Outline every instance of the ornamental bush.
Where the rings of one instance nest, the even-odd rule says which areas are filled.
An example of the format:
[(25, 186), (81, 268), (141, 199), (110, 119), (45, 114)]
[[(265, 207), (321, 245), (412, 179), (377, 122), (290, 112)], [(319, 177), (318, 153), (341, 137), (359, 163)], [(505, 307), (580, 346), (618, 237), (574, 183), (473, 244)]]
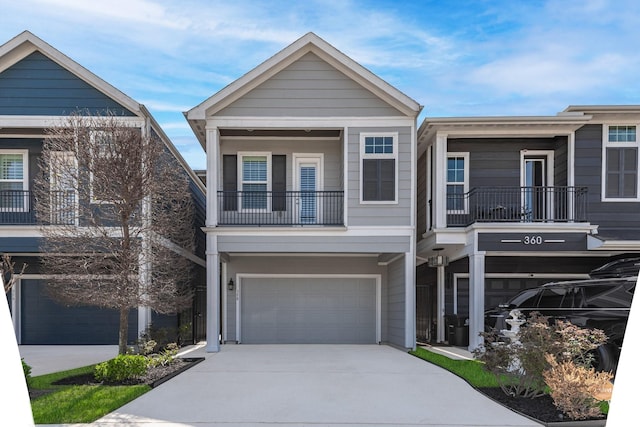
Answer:
[(482, 333), (485, 343), (474, 351), (474, 356), (485, 363), (485, 368), (495, 376), (501, 388), (505, 394), (516, 397), (536, 398), (546, 394), (547, 385), (542, 373), (551, 367), (545, 356), (550, 354), (557, 362), (570, 361), (579, 366), (590, 367), (591, 360), (590, 352), (607, 341), (607, 337), (602, 330), (581, 328), (565, 321), (550, 322), (548, 318), (534, 311), (527, 319), (526, 323), (521, 325), (517, 341), (508, 342), (496, 331)]
[(588, 368), (584, 366), (580, 366), (569, 360), (558, 362), (554, 356), (546, 354), (546, 360), (551, 367), (543, 372), (543, 377), (550, 390), (550, 395), (554, 401), (554, 405), (573, 420), (579, 420), (597, 417), (601, 415), (600, 404), (601, 400), (609, 398), (612, 387), (612, 374), (608, 372), (596, 372), (594, 368)]
[(118, 355), (117, 357), (96, 365), (94, 369), (94, 376), (97, 381), (108, 383), (116, 383), (138, 378), (146, 374), (147, 370), (147, 358), (140, 355)]
[(25, 378), (27, 386), (28, 387), (32, 386), (31, 385), (31, 373), (32, 369), (30, 365), (27, 364), (24, 360), (24, 358), (21, 359), (23, 371)]

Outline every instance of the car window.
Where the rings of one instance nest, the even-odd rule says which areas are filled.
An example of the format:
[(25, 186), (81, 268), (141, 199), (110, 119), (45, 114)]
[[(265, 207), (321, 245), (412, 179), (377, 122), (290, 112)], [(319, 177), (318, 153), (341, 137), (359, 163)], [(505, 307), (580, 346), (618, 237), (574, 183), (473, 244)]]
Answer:
[(514, 297), (509, 303), (509, 304), (519, 308), (533, 308), (537, 307), (537, 302), (539, 291), (539, 289), (530, 289), (522, 292)]
[(623, 286), (599, 285), (594, 286), (587, 286), (583, 289), (585, 297), (585, 306), (592, 308), (604, 307), (615, 308), (630, 308), (632, 296)]
[(567, 292), (567, 288), (547, 288), (542, 291), (540, 299), (538, 306), (540, 308), (558, 308), (562, 306), (563, 300)]

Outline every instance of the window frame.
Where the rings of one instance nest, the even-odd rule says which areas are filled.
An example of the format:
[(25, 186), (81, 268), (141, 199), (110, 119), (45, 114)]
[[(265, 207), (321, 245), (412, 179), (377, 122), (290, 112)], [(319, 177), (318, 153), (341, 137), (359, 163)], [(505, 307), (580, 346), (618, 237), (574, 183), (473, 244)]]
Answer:
[[(0, 182), (22, 182), (22, 191), (29, 191), (29, 149), (0, 149), (0, 154), (18, 154), (22, 155), (22, 180), (12, 179), (4, 179), (0, 178)], [(23, 200), (24, 202), (23, 207), (7, 208), (0, 207), (0, 212), (30, 212), (30, 199), (27, 192), (27, 197)]]
[[(640, 139), (637, 132), (640, 128), (640, 123), (618, 122), (613, 123), (603, 124), (602, 129), (602, 147), (601, 182), (601, 201), (606, 202), (640, 202)], [(612, 148), (636, 148), (636, 192), (635, 197), (607, 197), (607, 179), (608, 149)], [(611, 127), (629, 127), (634, 126), (636, 130), (635, 141), (609, 141), (609, 131)]]
[[(365, 205), (370, 204), (374, 205), (387, 204), (398, 204), (398, 182), (399, 170), (398, 166), (399, 162), (398, 143), (398, 132), (363, 132), (359, 134), (360, 155), (359, 164), (360, 170), (359, 170), (360, 204)], [(394, 159), (394, 200), (364, 200), (364, 160), (376, 160), (379, 159)], [(372, 137), (392, 137), (392, 153), (365, 153), (366, 139)]]
[(469, 210), (468, 199), (463, 199), (464, 205), (463, 210), (455, 209), (448, 209), (447, 203), (448, 201), (448, 193), (447, 189), (449, 185), (460, 185), (459, 181), (449, 183), (448, 174), (449, 171), (448, 166), (448, 162), (450, 158), (463, 158), (464, 162), (464, 168), (463, 173), (464, 179), (462, 183), (463, 189), (463, 194), (467, 194), (469, 191), (469, 166), (470, 152), (447, 152), (446, 155), (445, 186), (445, 201), (444, 201), (447, 214), (467, 214)]
[[(236, 153), (237, 157), (237, 175), (238, 207), (237, 212), (272, 212), (272, 205), (270, 196), (272, 189), (272, 152), (246, 151), (240, 151)], [(265, 208), (244, 208), (243, 205), (242, 196), (244, 192), (243, 185), (245, 182), (243, 176), (243, 159), (246, 157), (266, 157), (266, 190), (265, 190), (267, 202)], [(248, 181), (246, 183), (258, 183), (262, 184), (264, 182)]]

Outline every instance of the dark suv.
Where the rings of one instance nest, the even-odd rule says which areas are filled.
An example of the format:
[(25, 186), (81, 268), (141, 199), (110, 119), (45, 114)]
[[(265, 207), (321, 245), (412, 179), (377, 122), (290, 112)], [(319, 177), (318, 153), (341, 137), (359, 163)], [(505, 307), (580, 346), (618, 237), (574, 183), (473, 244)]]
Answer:
[(555, 319), (563, 319), (582, 327), (603, 329), (609, 339), (608, 343), (598, 348), (595, 352), (597, 370), (615, 371), (621, 347), (640, 265), (640, 258), (629, 258), (612, 262), (592, 271), (589, 279), (548, 283), (539, 287), (522, 291), (504, 304), (485, 313), (485, 328), (501, 330), (508, 329), (505, 321), (510, 311), (517, 308), (525, 315), (535, 311)]

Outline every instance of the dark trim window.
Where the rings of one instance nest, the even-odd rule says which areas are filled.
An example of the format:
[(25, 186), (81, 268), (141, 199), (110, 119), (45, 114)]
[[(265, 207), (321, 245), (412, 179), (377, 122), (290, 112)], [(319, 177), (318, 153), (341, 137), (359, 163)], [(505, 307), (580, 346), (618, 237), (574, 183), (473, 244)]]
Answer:
[(28, 211), (28, 197), (25, 196), (28, 189), (28, 150), (0, 150), (0, 211)]
[(612, 125), (604, 126), (603, 163), (603, 199), (610, 201), (640, 201), (640, 195), (638, 190), (639, 182), (639, 163), (640, 143), (637, 139), (636, 125)]
[(398, 138), (397, 133), (382, 133), (380, 134), (360, 134), (360, 150), (362, 163), (361, 180), (361, 201), (365, 203), (397, 203), (397, 182)]

